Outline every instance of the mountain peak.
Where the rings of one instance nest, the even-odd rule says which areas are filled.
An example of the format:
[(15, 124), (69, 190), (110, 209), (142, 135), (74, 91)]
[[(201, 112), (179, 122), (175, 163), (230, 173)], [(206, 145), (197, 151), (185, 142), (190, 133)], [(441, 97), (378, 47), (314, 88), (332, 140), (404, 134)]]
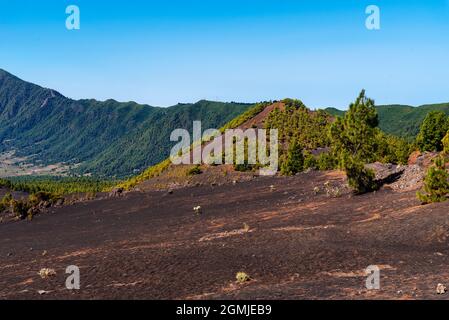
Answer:
[(18, 78), (12, 74), (1, 68), (0, 69), (0, 78), (9, 78), (20, 79)]
[(51, 98), (58, 97), (62, 97), (64, 96), (57, 91), (49, 88), (42, 87), (38, 85), (24, 80), (5, 70), (0, 67), (0, 89), (9, 90), (13, 90), (20, 93), (19, 88), (29, 88), (21, 93), (23, 93), (32, 91), (36, 93), (41, 92), (45, 95), (50, 95)]

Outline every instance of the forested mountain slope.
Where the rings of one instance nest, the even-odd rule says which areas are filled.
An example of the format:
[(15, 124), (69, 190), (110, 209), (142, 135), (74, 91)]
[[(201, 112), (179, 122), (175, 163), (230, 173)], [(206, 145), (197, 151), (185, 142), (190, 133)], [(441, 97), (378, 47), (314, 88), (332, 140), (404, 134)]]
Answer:
[[(379, 117), (379, 126), (384, 132), (405, 138), (412, 141), (418, 134), (420, 126), (426, 115), (431, 111), (436, 111), (434, 110), (442, 111), (449, 115), (449, 103), (443, 103), (441, 104), (432, 104), (416, 107), (405, 105), (381, 105), (376, 107)], [(334, 108), (328, 108), (324, 110), (333, 115), (340, 116), (345, 112)]]
[(218, 128), (249, 108), (251, 104), (213, 102), (203, 100), (193, 104), (180, 104), (167, 108), (154, 107), (133, 102), (122, 103), (112, 100), (102, 102), (94, 100), (72, 100), (53, 90), (44, 88), (24, 81), (0, 69), (0, 152), (16, 149), (16, 154), (22, 156), (32, 156), (34, 161), (40, 161), (47, 164), (61, 162), (82, 164), (75, 169), (79, 173), (91, 173), (98, 176), (115, 176), (120, 177), (130, 175), (167, 157), (171, 146), (169, 136), (172, 130), (178, 128), (191, 129), (193, 120), (201, 120), (205, 128)]

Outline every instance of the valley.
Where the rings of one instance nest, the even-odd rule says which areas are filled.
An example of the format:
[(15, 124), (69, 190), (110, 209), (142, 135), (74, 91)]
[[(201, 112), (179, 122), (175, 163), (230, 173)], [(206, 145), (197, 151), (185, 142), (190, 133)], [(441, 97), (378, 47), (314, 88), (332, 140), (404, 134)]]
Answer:
[(120, 102), (113, 100), (99, 101), (91, 99), (75, 100), (66, 97), (54, 90), (45, 88), (22, 80), (0, 68), (0, 152), (9, 152), (16, 149), (16, 156), (21, 158), (33, 156), (33, 161), (40, 161), (44, 166), (65, 163), (69, 165), (80, 164), (71, 170), (71, 174), (82, 175), (87, 174), (107, 179), (128, 177), (136, 174), (168, 157), (171, 148), (170, 141), (170, 133), (177, 128), (191, 129), (193, 120), (201, 120), (204, 126), (217, 129), (254, 105), (247, 103), (226, 103), (201, 100), (196, 103), (180, 104), (171, 107), (163, 108), (129, 102)]
[(68, 166), (61, 163), (57, 164), (41, 165), (36, 165), (31, 162), (27, 157), (19, 157), (15, 156), (15, 151), (6, 152), (0, 153), (0, 178), (14, 177), (21, 176), (48, 176), (46, 175), (64, 176), (68, 173), (71, 168), (76, 167), (76, 165), (72, 166)]

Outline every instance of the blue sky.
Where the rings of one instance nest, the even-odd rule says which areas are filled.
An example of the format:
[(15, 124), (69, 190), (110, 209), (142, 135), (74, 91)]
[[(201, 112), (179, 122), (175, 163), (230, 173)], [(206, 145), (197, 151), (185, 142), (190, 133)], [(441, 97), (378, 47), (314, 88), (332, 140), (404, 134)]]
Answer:
[[(55, 89), (72, 98), (115, 99), (121, 101), (134, 101), (159, 106), (167, 106), (182, 102), (194, 102), (201, 99), (252, 102), (290, 97), (302, 99), (309, 107), (333, 106), (345, 109), (363, 87), (378, 104), (398, 103), (415, 105), (449, 101), (449, 0), (415, 1), (312, 0), (308, 1), (272, 0), (169, 0), (163, 1), (107, 0), (0, 0), (0, 67), (26, 80)], [(81, 12), (81, 30), (70, 31), (65, 28), (65, 8), (71, 4), (78, 5)], [(372, 31), (365, 29), (365, 8), (371, 4), (379, 6), (381, 13), (381, 30)]]

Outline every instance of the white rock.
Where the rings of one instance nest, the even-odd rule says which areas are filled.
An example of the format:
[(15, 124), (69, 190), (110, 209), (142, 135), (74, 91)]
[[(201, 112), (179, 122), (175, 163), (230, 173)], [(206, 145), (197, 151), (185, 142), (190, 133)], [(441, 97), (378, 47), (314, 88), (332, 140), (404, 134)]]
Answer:
[(444, 284), (439, 283), (437, 286), (436, 291), (436, 293), (442, 295), (440, 294), (445, 294), (447, 290), (446, 286), (442, 285)]

